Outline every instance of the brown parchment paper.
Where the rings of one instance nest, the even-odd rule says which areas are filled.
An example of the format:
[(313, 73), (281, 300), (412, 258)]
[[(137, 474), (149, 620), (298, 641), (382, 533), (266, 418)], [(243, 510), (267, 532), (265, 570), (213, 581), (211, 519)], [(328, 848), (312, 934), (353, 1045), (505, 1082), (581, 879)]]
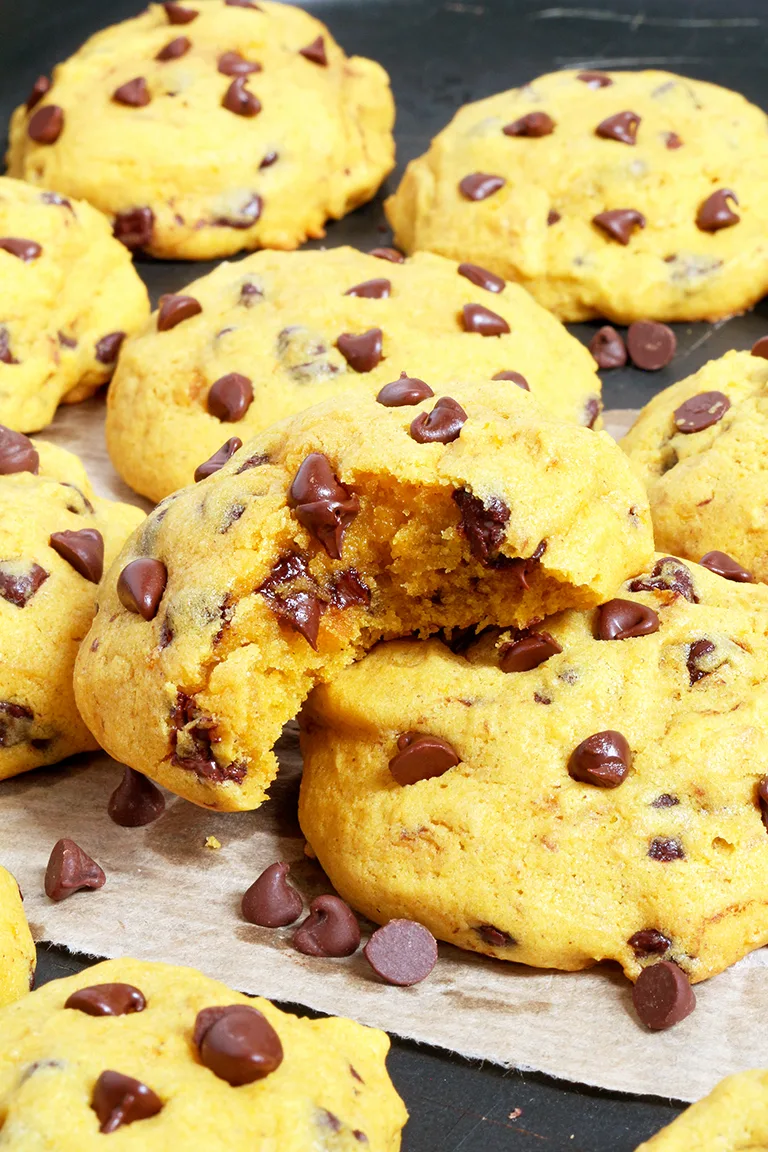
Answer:
[[(290, 948), (291, 928), (272, 931), (245, 923), (239, 913), (240, 896), (263, 868), (279, 858), (291, 862), (293, 879), (307, 900), (330, 887), (318, 865), (305, 857), (296, 817), (300, 761), (295, 731), (291, 726), (280, 744), (281, 771), (268, 803), (255, 813), (212, 814), (169, 795), (165, 817), (144, 829), (119, 829), (106, 815), (107, 800), (121, 777), (121, 767), (104, 755), (82, 756), (59, 767), (28, 774), (0, 784), (0, 862), (15, 874), (24, 892), (26, 909), (35, 937), (101, 958), (125, 955), (195, 966), (243, 991), (354, 1018), (397, 1034), (475, 1057), (615, 1090), (692, 1100), (705, 1095), (722, 1076), (751, 1067), (768, 1067), (768, 1031), (763, 1020), (768, 999), (768, 950), (761, 950), (697, 989), (698, 1010), (669, 1033), (650, 1034), (638, 1025), (631, 1010), (631, 986), (614, 966), (573, 974), (537, 970), (483, 958), (441, 944), (439, 962), (428, 981), (406, 990), (377, 982), (361, 953), (345, 960), (308, 959)], [(141, 502), (113, 474), (103, 442), (103, 398), (61, 412), (45, 436), (80, 453), (100, 494)], [(51, 847), (62, 835), (74, 838), (107, 871), (106, 887), (54, 904), (43, 895), (43, 874)], [(628, 426), (632, 413), (612, 412), (605, 423), (616, 436)], [(217, 837), (221, 848), (206, 847), (206, 838)]]

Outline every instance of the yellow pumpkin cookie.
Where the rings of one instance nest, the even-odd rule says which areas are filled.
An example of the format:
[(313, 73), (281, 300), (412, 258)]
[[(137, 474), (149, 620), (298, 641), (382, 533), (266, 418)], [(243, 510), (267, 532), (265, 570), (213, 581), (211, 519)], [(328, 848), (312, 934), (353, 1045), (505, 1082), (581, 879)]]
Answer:
[(17, 883), (12, 875), (0, 866), (0, 1007), (17, 1000), (29, 992), (35, 974), (36, 952), (23, 909), (22, 897)]
[(768, 1147), (768, 1070), (749, 1070), (726, 1078), (705, 1098), (694, 1104), (654, 1137), (640, 1146), (636, 1152), (759, 1152)]

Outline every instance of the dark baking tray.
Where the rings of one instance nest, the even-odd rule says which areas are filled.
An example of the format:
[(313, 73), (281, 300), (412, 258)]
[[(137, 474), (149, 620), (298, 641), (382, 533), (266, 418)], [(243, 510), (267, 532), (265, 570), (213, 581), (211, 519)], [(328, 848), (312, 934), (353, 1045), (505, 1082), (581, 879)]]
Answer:
[[(535, 0), (305, 0), (349, 52), (377, 58), (391, 74), (398, 110), (398, 169), (374, 202), (329, 228), (326, 245), (352, 244), (366, 249), (388, 241), (382, 198), (393, 189), (406, 161), (420, 153), (460, 105), (560, 67), (622, 68), (663, 67), (738, 89), (757, 104), (768, 107), (768, 73), (763, 62), (768, 10), (765, 0), (633, 0), (540, 3)], [(534, 1074), (509, 1071), (394, 1039), (390, 1065), (392, 1075), (412, 1114), (403, 1139), (405, 1152), (497, 1152), (512, 1148), (566, 1152), (630, 1152), (678, 1112), (673, 1104), (587, 1089)], [(133, 0), (69, 0), (0, 0), (0, 118), (4, 122), (38, 75), (69, 54), (93, 31), (138, 11)], [(604, 396), (607, 407), (638, 407), (663, 387), (732, 347), (745, 349), (768, 330), (768, 314), (765, 301), (753, 313), (716, 325), (676, 325), (679, 350), (674, 362), (660, 373), (648, 374), (629, 368), (604, 375)], [(153, 296), (175, 290), (211, 266), (142, 260), (139, 266)], [(76, 971), (88, 961), (42, 945), (39, 950), (39, 982)], [(573, 331), (585, 342), (598, 325), (575, 325)]]

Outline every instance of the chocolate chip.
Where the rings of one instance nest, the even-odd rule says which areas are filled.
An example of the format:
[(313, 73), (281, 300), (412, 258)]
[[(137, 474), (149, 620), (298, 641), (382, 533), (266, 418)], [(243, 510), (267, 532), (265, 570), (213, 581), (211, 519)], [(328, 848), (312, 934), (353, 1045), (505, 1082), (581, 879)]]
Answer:
[(249, 922), (263, 927), (272, 928), (283, 927), (294, 923), (302, 913), (303, 906), (301, 896), (286, 880), (291, 866), (284, 862), (276, 862), (266, 868), (244, 894), (241, 906), (243, 917)]
[(549, 633), (525, 630), (512, 642), (501, 647), (499, 651), (499, 668), (505, 673), (513, 673), (530, 671), (538, 667), (554, 655), (562, 652), (562, 647)]
[(248, 1005), (205, 1008), (197, 1015), (194, 1032), (194, 1039), (202, 1064), (234, 1088), (261, 1080), (276, 1070), (283, 1061), (283, 1050), (278, 1034), (263, 1014)]
[(406, 919), (393, 919), (373, 933), (363, 950), (365, 957), (377, 976), (387, 983), (398, 986), (412, 986), (424, 980), (432, 971), (437, 961), (438, 953), (436, 940), (430, 931), (419, 923)]
[(358, 284), (347, 290), (344, 294), (357, 297), (374, 299), (389, 298), (391, 290), (391, 284), (390, 280), (383, 278), (376, 278)]
[(21, 260), (25, 263), (29, 263), (37, 259), (42, 253), (43, 249), (39, 244), (31, 240), (16, 238), (9, 238), (0, 238), (0, 249), (5, 251)]
[(28, 124), (27, 131), (30, 138), (34, 141), (41, 144), (50, 145), (56, 142), (60, 136), (64, 126), (64, 113), (62, 107), (55, 105), (45, 105), (34, 112)]
[(466, 176), (459, 182), (459, 192), (467, 199), (473, 201), (481, 201), (486, 199), (502, 188), (506, 182), (504, 177), (477, 172)]
[(637, 132), (641, 119), (638, 115), (631, 111), (622, 111), (607, 118), (598, 124), (595, 130), (596, 135), (602, 138), (614, 140), (630, 145), (635, 145)]
[(195, 483), (200, 482), (221, 469), (242, 446), (242, 441), (237, 437), (232, 437), (225, 442), (212, 456), (197, 467), (194, 474)]
[(434, 395), (433, 390), (423, 381), (417, 378), (412, 378), (402, 371), (399, 379), (383, 386), (377, 395), (377, 402), (387, 407), (413, 406)]
[(113, 225), (113, 235), (128, 248), (132, 250), (148, 246), (152, 241), (154, 225), (154, 214), (150, 207), (141, 207), (116, 214)]
[(735, 560), (721, 551), (714, 550), (705, 554), (699, 562), (701, 566), (726, 579), (741, 583), (754, 583), (754, 576)]
[(568, 767), (569, 774), (574, 780), (606, 788), (615, 788), (624, 781), (632, 764), (632, 752), (626, 739), (619, 731), (607, 730), (590, 736), (576, 747), (569, 758)]
[(369, 255), (377, 258), (386, 260), (393, 263), (403, 263), (405, 258), (401, 252), (391, 247), (378, 247), (370, 250)]
[(331, 580), (331, 602), (333, 606), (341, 610), (356, 606), (370, 607), (371, 601), (371, 594), (370, 590), (358, 573), (356, 569), (352, 568), (334, 573)]
[(161, 791), (143, 775), (130, 767), (126, 767), (122, 780), (111, 796), (108, 803), (108, 814), (114, 823), (122, 827), (140, 827), (150, 824), (163, 815), (165, 808), (165, 800)]
[(235, 114), (248, 118), (253, 117), (261, 111), (261, 104), (258, 98), (246, 88), (247, 79), (243, 76), (239, 76), (231, 82), (222, 101), (222, 106), (227, 110)]
[(276, 151), (271, 150), (265, 154), (259, 165), (259, 169), (265, 169), (272, 166), (278, 159), (279, 155)]
[(224, 0), (225, 6), (231, 6), (245, 8), (255, 11), (263, 12), (265, 10), (254, 0)]
[(332, 559), (341, 559), (345, 532), (360, 510), (359, 498), (338, 481), (327, 457), (319, 453), (311, 453), (304, 460), (298, 470), (289, 491), (289, 506), (293, 508), (297, 519), (324, 548)]
[(505, 931), (501, 930), (490, 924), (476, 926), (475, 930), (484, 942), (495, 948), (510, 947), (517, 945), (517, 940)]
[(659, 837), (652, 840), (647, 853), (649, 857), (659, 862), (671, 862), (685, 858), (685, 853), (682, 845), (679, 840), (672, 838)]
[(298, 928), (293, 938), (293, 944), (296, 949), (304, 954), (319, 957), (345, 957), (353, 954), (359, 946), (361, 937), (359, 925), (353, 912), (345, 902), (335, 895), (321, 895), (311, 902), (309, 915)]
[(606, 324), (596, 332), (589, 343), (589, 349), (599, 368), (608, 369), (623, 367), (627, 361), (627, 351), (623, 339), (616, 329)]
[(753, 345), (751, 349), (751, 354), (759, 357), (768, 359), (768, 336), (765, 336), (758, 339)]
[(47, 579), (50, 574), (35, 563), (31, 563), (26, 570), (20, 569), (18, 565), (8, 566), (0, 565), (0, 598), (20, 608), (24, 608)]
[(69, 493), (74, 493), (77, 498), (77, 502), (68, 501), (67, 506), (68, 510), (81, 516), (87, 512), (93, 514), (94, 508), (92, 503), (76, 485), (66, 482), (61, 482), (61, 486), (69, 490)]
[(106, 365), (113, 364), (117, 359), (119, 351), (126, 336), (126, 332), (118, 331), (106, 335), (99, 340), (95, 346), (95, 355), (98, 362)]
[(51, 534), (49, 541), (50, 546), (83, 577), (94, 584), (98, 584), (103, 573), (104, 559), (104, 542), (101, 533), (94, 529), (83, 529), (76, 531), (68, 530)]
[(269, 456), (261, 453), (257, 453), (246, 459), (237, 470), (235, 474), (239, 475), (256, 467), (261, 467), (269, 462)]
[(354, 334), (344, 333), (337, 339), (336, 346), (352, 369), (359, 373), (366, 373), (371, 371), (378, 365), (382, 358), (382, 331), (378, 328), (373, 328), (361, 334)]
[(519, 387), (526, 391), (530, 391), (529, 385), (525, 377), (521, 374), (512, 370), (505, 370), (497, 373), (491, 378), (495, 381), (499, 381), (503, 380), (513, 382)]
[(396, 782), (403, 786), (411, 785), (421, 781), (441, 776), (450, 769), (460, 763), (460, 758), (448, 742), (439, 737), (412, 731), (399, 735), (397, 742), (398, 752), (389, 762), (389, 769)]
[(670, 363), (674, 356), (677, 344), (675, 333), (667, 325), (652, 321), (634, 321), (629, 327), (627, 334), (627, 345), (630, 357), (635, 366), (646, 371), (657, 371)]
[(71, 994), (64, 1004), (65, 1008), (79, 1011), (94, 1017), (113, 1016), (120, 1016), (142, 1012), (146, 1007), (146, 999), (140, 990), (134, 986), (124, 983), (105, 983), (82, 988)]
[(636, 227), (642, 229), (646, 227), (646, 217), (638, 211), (633, 209), (616, 209), (602, 212), (593, 217), (592, 222), (613, 239), (627, 246)]
[(140, 558), (128, 563), (119, 574), (117, 585), (117, 592), (119, 600), (128, 611), (141, 615), (148, 622), (156, 616), (167, 582), (167, 569), (161, 561), (151, 558)]
[(428, 413), (421, 413), (415, 417), (410, 426), (409, 435), (418, 443), (431, 443), (436, 442), (447, 444), (456, 440), (460, 435), (462, 427), (468, 418), (466, 413), (456, 401), (449, 397), (441, 397), (436, 403), (432, 411)]
[(641, 957), (649, 955), (662, 955), (671, 949), (672, 943), (666, 936), (656, 929), (643, 929), (633, 934), (627, 942), (634, 952), (636, 956)]
[(698, 599), (695, 593), (690, 570), (675, 557), (666, 556), (658, 560), (649, 576), (634, 579), (629, 586), (630, 591), (671, 591), (682, 596), (692, 603), (698, 603)]
[(11, 364), (18, 364), (19, 362), (12, 354), (10, 348), (10, 340), (8, 330), (4, 325), (0, 325), (0, 363)]
[(704, 639), (700, 639), (690, 645), (687, 658), (687, 667), (689, 674), (691, 686), (696, 683), (709, 673), (712, 669), (700, 668), (700, 661), (715, 651), (715, 646), (711, 641)]
[(167, 294), (160, 297), (157, 320), (157, 331), (169, 331), (183, 321), (201, 313), (202, 307), (196, 298), (186, 295)]
[[(320, 619), (326, 608), (325, 602), (320, 599), (317, 585), (310, 573), (306, 560), (303, 556), (293, 552), (286, 554), (277, 561), (266, 581), (257, 589), (265, 598), (275, 614), (299, 634), (316, 650)], [(298, 585), (294, 590), (288, 586), (295, 581)]]
[(219, 57), (217, 67), (219, 73), (229, 76), (243, 76), (262, 71), (261, 63), (247, 60), (237, 52), (233, 51), (229, 51), (224, 53)]
[(640, 1021), (652, 1030), (665, 1030), (686, 1018), (695, 1008), (696, 998), (687, 977), (677, 965), (670, 961), (662, 961), (643, 968), (633, 989), (633, 1003)]
[(300, 55), (312, 63), (322, 66), (327, 66), (328, 62), (326, 52), (324, 38), (319, 36), (308, 45), (299, 50)]
[(584, 411), (583, 424), (588, 428), (593, 429), (602, 410), (602, 403), (599, 397), (590, 397), (585, 404)]
[(34, 717), (32, 710), (24, 705), (17, 704), (9, 701), (0, 701), (0, 748), (8, 748), (24, 743), (36, 743), (30, 740), (30, 732)]
[(684, 434), (696, 433), (717, 424), (729, 409), (731, 405), (728, 397), (720, 391), (707, 391), (693, 396), (677, 408), (674, 413), (674, 420), (677, 431)]
[(670, 150), (676, 150), (683, 146), (683, 142), (677, 133), (670, 131), (665, 134), (665, 140), (666, 148)]
[(504, 290), (506, 283), (504, 279), (477, 265), (467, 262), (459, 264), (457, 271), (461, 275), (477, 286), (494, 293), (499, 293)]
[(739, 202), (737, 195), (731, 189), (718, 189), (703, 201), (698, 208), (696, 218), (696, 225), (700, 230), (713, 233), (736, 224), (740, 221), (740, 216), (733, 211), (728, 203), (729, 199), (738, 206)]
[(172, 40), (156, 54), (155, 59), (159, 61), (166, 61), (180, 58), (186, 54), (191, 48), (191, 42), (185, 35)]
[(137, 77), (118, 87), (112, 94), (112, 101), (131, 107), (142, 107), (148, 105), (151, 100), (151, 95), (144, 77)]
[(547, 216), (547, 225), (552, 226), (557, 223), (562, 219), (561, 215), (558, 211), (554, 209), (550, 209)]
[(584, 83), (590, 88), (597, 89), (613, 85), (613, 80), (608, 76), (600, 72), (587, 70), (578, 73), (576, 79)]
[(28, 112), (32, 110), (42, 99), (52, 87), (52, 83), (48, 76), (40, 74), (34, 83), (26, 102), (26, 107)]
[(237, 212), (229, 215), (219, 216), (213, 221), (213, 225), (228, 227), (236, 229), (246, 229), (251, 227), (260, 219), (263, 209), (263, 200), (259, 195), (254, 193), (248, 199)]
[(100, 889), (106, 881), (105, 874), (98, 864), (89, 856), (70, 838), (62, 838), (55, 845), (50, 856), (45, 875), (45, 892), (50, 899), (58, 902), (83, 889)]
[(533, 111), (504, 126), (502, 130), (505, 135), (513, 137), (543, 137), (553, 133), (555, 126), (555, 121), (544, 111)]
[(475, 304), (464, 304), (462, 314), (464, 329), (469, 333), (476, 333), (486, 337), (497, 336), (511, 332), (507, 320), (481, 305)]
[(186, 8), (172, 0), (167, 0), (163, 5), (168, 22), (173, 25), (182, 25), (187, 24), (196, 19), (199, 14), (197, 10)]
[(651, 806), (655, 808), (664, 808), (676, 806), (680, 803), (679, 799), (675, 796), (668, 794), (662, 794), (652, 801)]
[[(103, 1071), (95, 1084), (90, 1106), (96, 1114), (100, 1124), (100, 1133), (105, 1134), (113, 1132), (123, 1126), (155, 1116), (163, 1109), (163, 1103), (154, 1091), (136, 1079), (114, 1071)], [(166, 9), (172, 6), (165, 4)]]
[(485, 502), (465, 489), (453, 491), (452, 497), (461, 514), (461, 531), (469, 543), (471, 554), (486, 567), (491, 556), (497, 550), (505, 535), (504, 530), (510, 518), (510, 509), (504, 501), (497, 497), (491, 497)]
[(253, 391), (252, 384), (249, 378), (239, 373), (233, 372), (219, 378), (212, 385), (207, 396), (207, 405), (209, 413), (223, 422), (236, 422), (241, 420), (247, 412), (253, 400)]
[(651, 608), (638, 602), (616, 598), (600, 606), (597, 613), (597, 629), (598, 639), (606, 641), (621, 640), (653, 634), (659, 630), (660, 624), (658, 614)]
[(39, 469), (39, 455), (31, 440), (21, 433), (12, 430), (0, 424), (0, 475), (6, 475), (24, 472), (37, 474)]
[(761, 813), (762, 821), (767, 831), (768, 829), (768, 776), (764, 776), (758, 783), (757, 788), (757, 802)]

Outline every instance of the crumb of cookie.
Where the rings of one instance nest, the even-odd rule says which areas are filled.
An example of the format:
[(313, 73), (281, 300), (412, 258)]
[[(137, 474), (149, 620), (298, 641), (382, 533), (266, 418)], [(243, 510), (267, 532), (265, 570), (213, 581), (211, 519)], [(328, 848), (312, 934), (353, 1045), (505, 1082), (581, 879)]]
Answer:
[(221, 848), (221, 843), (216, 836), (210, 835), (205, 838), (205, 846), (209, 849), (216, 850)]

